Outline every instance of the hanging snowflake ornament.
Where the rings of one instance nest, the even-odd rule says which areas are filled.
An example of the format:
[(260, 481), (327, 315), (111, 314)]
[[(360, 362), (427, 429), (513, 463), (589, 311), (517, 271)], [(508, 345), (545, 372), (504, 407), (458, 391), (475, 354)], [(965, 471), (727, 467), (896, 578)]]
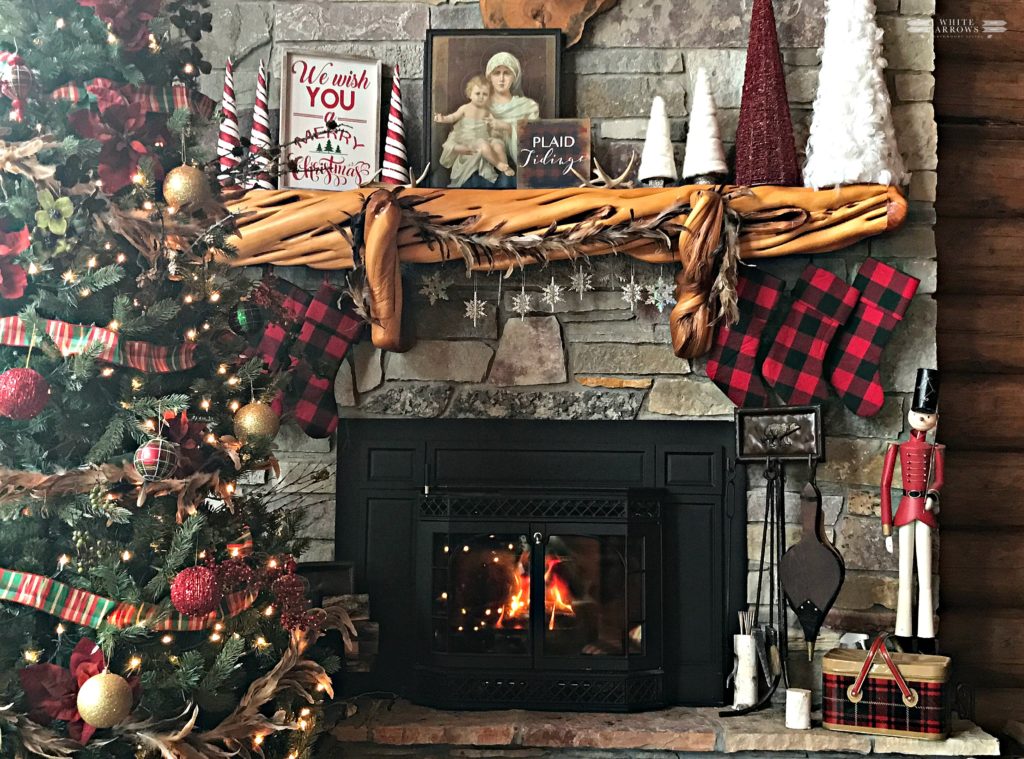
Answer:
[(421, 276), (421, 285), (419, 292), (427, 297), (430, 305), (433, 306), (440, 300), (449, 301), (447, 289), (453, 284), (440, 270), (435, 270), (428, 275)]
[(594, 290), (592, 274), (583, 270), (583, 268), (576, 268), (570, 278), (570, 282), (569, 289), (573, 292), (577, 293), (581, 302), (582, 302), (585, 293)]
[(556, 305), (564, 300), (561, 294), (566, 289), (555, 282), (555, 276), (552, 276), (549, 284), (542, 289), (541, 301), (548, 307), (553, 314)]
[(487, 305), (485, 301), (480, 301), (474, 293), (473, 299), (465, 302), (465, 318), (470, 319), (476, 328), (479, 320), (485, 318)]
[(524, 317), (533, 310), (532, 301), (532, 294), (526, 291), (524, 286), (520, 293), (513, 295), (512, 302), (512, 311), (520, 316), (522, 320)]
[(660, 314), (666, 308), (675, 304), (675, 283), (670, 279), (666, 279), (660, 272), (657, 279), (646, 287), (648, 293), (644, 303), (655, 306)]
[(631, 311), (635, 310), (637, 304), (643, 302), (644, 298), (644, 287), (635, 281), (635, 276), (632, 272), (630, 278), (621, 288), (621, 298), (629, 307)]

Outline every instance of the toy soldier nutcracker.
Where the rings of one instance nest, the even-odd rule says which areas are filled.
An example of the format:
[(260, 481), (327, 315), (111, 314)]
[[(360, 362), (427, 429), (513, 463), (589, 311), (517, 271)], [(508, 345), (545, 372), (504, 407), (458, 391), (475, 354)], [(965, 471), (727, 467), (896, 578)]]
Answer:
[[(896, 629), (896, 636), (904, 650), (933, 654), (935, 650), (935, 635), (933, 618), (932, 563), (932, 531), (938, 528), (936, 516), (943, 481), (944, 461), (944, 446), (927, 442), (927, 433), (937, 427), (937, 413), (939, 372), (931, 369), (918, 369), (913, 405), (907, 419), (912, 430), (908, 442), (890, 444), (885, 457), (881, 485), (881, 511), (882, 527), (887, 552), (893, 553), (893, 526), (897, 528), (899, 539), (899, 584)], [(901, 463), (903, 491), (895, 516), (892, 512), (891, 487), (897, 455)], [(917, 562), (918, 604), (917, 645), (913, 647), (913, 579), (915, 556)]]

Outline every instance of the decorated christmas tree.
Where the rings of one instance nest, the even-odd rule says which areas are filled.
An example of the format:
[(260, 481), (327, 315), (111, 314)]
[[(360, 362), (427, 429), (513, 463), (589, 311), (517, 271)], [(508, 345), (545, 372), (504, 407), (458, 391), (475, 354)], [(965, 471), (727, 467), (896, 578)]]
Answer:
[(342, 612), (310, 609), (295, 563), (303, 548), (296, 511), (282, 508), (272, 486), (245, 486), (261, 470), (273, 469), (272, 443), (280, 418), (267, 402), (282, 383), (254, 348), (276, 306), (229, 266), (231, 219), (217, 197), (217, 174), (249, 162), (240, 146), (232, 163), (198, 153), (193, 137), (215, 105), (197, 92), (197, 76), (210, 70), (195, 44), (211, 26), (205, 0), (0, 0), (0, 119), (6, 125), (0, 147), (0, 512), (0, 757), (307, 757), (339, 652), (315, 662), (313, 644), (324, 630), (343, 622)]
[(818, 187), (858, 183), (901, 184), (908, 179), (903, 161), (899, 151), (891, 114), (891, 104), (884, 76), (885, 63), (882, 44), (883, 33), (876, 23), (874, 0), (830, 0), (828, 4), (819, 80), (808, 144), (804, 180), (809, 186)]

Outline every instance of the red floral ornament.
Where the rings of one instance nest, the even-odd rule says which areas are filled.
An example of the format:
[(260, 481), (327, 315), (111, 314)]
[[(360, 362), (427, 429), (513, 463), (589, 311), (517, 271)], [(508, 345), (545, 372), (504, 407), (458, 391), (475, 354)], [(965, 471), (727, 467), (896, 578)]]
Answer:
[(206, 458), (200, 448), (207, 433), (206, 423), (190, 421), (185, 410), (177, 414), (166, 410), (163, 415), (164, 421), (161, 436), (179, 446), (180, 458), (178, 468), (181, 476), (186, 476), (199, 470)]
[[(128, 185), (138, 170), (139, 162), (142, 157), (149, 155), (148, 145), (167, 138), (164, 130), (147, 121), (145, 103), (130, 101), (108, 81), (99, 80), (90, 84), (86, 88), (96, 99), (96, 111), (89, 108), (74, 111), (67, 118), (80, 137), (98, 140), (101, 144), (98, 172), (107, 192), (114, 193)], [(162, 175), (160, 163), (154, 162), (154, 169)]]
[(149, 22), (158, 15), (163, 0), (78, 0), (79, 5), (93, 8), (98, 18), (107, 23), (111, 31), (120, 41), (126, 50), (133, 51), (141, 49), (147, 42), (150, 31)]
[(21, 298), (27, 285), (27, 273), (21, 266), (8, 259), (18, 255), (26, 250), (30, 244), (30, 237), (28, 227), (24, 226), (21, 230), (0, 233), (0, 298), (9, 299)]
[[(82, 685), (90, 678), (104, 671), (106, 664), (101, 649), (93, 641), (83, 638), (76, 646), (71, 656), (69, 670), (50, 663), (28, 666), (18, 672), (29, 708), (28, 714), (32, 720), (42, 725), (49, 725), (54, 719), (66, 722), (69, 737), (84, 745), (89, 741), (97, 729), (84, 722), (77, 709), (77, 694)], [(129, 681), (135, 687), (136, 677)]]

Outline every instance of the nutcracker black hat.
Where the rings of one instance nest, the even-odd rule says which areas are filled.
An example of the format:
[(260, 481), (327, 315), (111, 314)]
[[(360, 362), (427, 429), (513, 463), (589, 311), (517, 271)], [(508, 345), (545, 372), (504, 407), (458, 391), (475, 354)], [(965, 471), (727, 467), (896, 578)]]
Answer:
[(939, 371), (934, 369), (918, 368), (912, 407), (913, 412), (925, 414), (936, 414), (938, 409)]

